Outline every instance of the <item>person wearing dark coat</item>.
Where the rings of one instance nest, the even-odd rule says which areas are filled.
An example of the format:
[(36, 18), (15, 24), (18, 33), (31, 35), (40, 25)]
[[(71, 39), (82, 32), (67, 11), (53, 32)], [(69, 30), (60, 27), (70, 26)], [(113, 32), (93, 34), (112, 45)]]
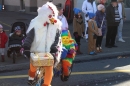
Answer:
[(105, 45), (107, 48), (118, 47), (115, 45), (115, 41), (117, 33), (118, 26), (120, 22), (120, 18), (119, 13), (117, 0), (111, 0), (111, 4), (106, 8), (106, 14), (107, 24), (107, 28), (106, 43)]
[(106, 19), (105, 6), (101, 4), (100, 4), (97, 6), (98, 10), (96, 13), (96, 22), (99, 29), (101, 29), (102, 33), (102, 35), (101, 36), (97, 36), (96, 44), (97, 52), (102, 52), (102, 46), (101, 48), (103, 36), (105, 35), (106, 27), (107, 29), (106, 23)]
[(9, 48), (7, 52), (7, 56), (10, 57), (10, 55), (13, 51), (17, 51), (15, 52), (20, 53), (20, 50), (22, 46), (22, 40), (24, 39), (24, 35), (22, 33), (20, 26), (16, 26), (18, 27), (15, 27), (15, 32), (10, 34), (8, 46)]

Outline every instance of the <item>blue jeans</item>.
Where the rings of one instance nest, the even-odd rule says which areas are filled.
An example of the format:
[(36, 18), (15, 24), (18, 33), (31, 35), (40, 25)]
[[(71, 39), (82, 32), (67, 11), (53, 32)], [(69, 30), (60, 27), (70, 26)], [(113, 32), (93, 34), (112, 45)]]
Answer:
[(118, 39), (122, 39), (122, 35), (123, 23), (123, 19), (121, 19), (121, 20), (118, 27)]

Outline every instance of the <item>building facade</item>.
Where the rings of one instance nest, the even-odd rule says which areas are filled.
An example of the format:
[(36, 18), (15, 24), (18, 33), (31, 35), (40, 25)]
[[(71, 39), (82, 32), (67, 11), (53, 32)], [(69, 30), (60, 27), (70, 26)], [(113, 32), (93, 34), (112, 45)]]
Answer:
[[(27, 12), (36, 12), (38, 7), (42, 6), (44, 4), (48, 1), (50, 0), (1, 0), (4, 1), (5, 9), (6, 10), (10, 11), (14, 11), (25, 10)], [(125, 5), (126, 9), (125, 7), (126, 12), (127, 20), (130, 20), (130, 15), (129, 17), (130, 11), (130, 0), (124, 0)], [(74, 0), (74, 7), (77, 7), (81, 9), (82, 5), (82, 4), (84, 0)], [(60, 3), (64, 6), (66, 0), (53, 0), (53, 3), (56, 4)], [(107, 3), (110, 4), (110, 1), (112, 0), (107, 0)]]
[[(36, 12), (38, 7), (42, 6), (44, 4), (48, 1), (50, 0), (4, 0), (5, 10), (11, 11), (15, 11), (24, 10), (27, 12)], [(65, 1), (66, 0), (53, 0), (54, 4), (61, 3), (64, 5)]]

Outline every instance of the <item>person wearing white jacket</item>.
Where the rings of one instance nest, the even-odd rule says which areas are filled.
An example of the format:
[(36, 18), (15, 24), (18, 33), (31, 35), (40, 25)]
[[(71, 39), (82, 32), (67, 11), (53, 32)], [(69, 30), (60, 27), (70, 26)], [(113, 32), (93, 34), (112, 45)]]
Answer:
[(58, 6), (57, 5), (58, 12), (59, 10), (58, 18), (62, 23), (62, 27), (61, 25), (62, 30), (68, 30), (68, 26), (69, 28), (68, 23), (65, 16), (63, 14), (63, 7), (61, 6), (62, 7)]
[(84, 0), (83, 4), (82, 5), (82, 12), (84, 13), (85, 21), (85, 38), (88, 39), (87, 28), (88, 30), (88, 20), (90, 19), (88, 15), (88, 13), (96, 13), (97, 9), (96, 2), (95, 0)]

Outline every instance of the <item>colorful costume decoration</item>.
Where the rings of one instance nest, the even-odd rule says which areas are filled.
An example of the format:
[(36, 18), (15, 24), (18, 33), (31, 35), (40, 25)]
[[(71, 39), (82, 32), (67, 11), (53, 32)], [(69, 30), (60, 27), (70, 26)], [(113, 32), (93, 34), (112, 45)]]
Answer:
[(64, 78), (64, 81), (67, 81), (70, 73), (69, 68), (71, 68), (72, 64), (76, 54), (77, 46), (76, 42), (72, 39), (69, 31), (67, 30), (62, 30), (62, 36), (61, 34), (62, 39), (63, 47), (68, 50), (68, 52), (64, 52), (64, 51), (61, 53), (67, 53), (65, 58), (63, 60), (62, 58), (62, 63), (63, 73), (62, 78)]
[[(25, 40), (24, 41), (24, 54), (28, 57), (30, 57), (30, 53), (27, 51), (30, 51), (32, 53), (43, 53), (47, 52), (52, 54), (54, 56), (55, 60), (55, 62), (59, 62), (60, 60), (60, 55), (57, 55), (55, 56), (60, 49), (59, 50), (58, 45), (60, 40), (61, 26), (61, 22), (57, 19), (58, 13), (58, 11), (55, 5), (49, 2), (47, 2), (47, 3), (43, 5), (43, 6), (38, 9), (38, 16), (34, 18), (31, 22), (29, 27), (27, 31), (27, 36)], [(44, 84), (41, 86), (50, 86), (52, 80), (53, 74), (53, 66), (48, 66), (43, 68), (45, 69)], [(34, 79), (37, 68), (32, 65), (34, 64), (30, 64), (29, 77), (29, 79), (28, 83), (32, 85), (33, 83), (34, 85)]]

